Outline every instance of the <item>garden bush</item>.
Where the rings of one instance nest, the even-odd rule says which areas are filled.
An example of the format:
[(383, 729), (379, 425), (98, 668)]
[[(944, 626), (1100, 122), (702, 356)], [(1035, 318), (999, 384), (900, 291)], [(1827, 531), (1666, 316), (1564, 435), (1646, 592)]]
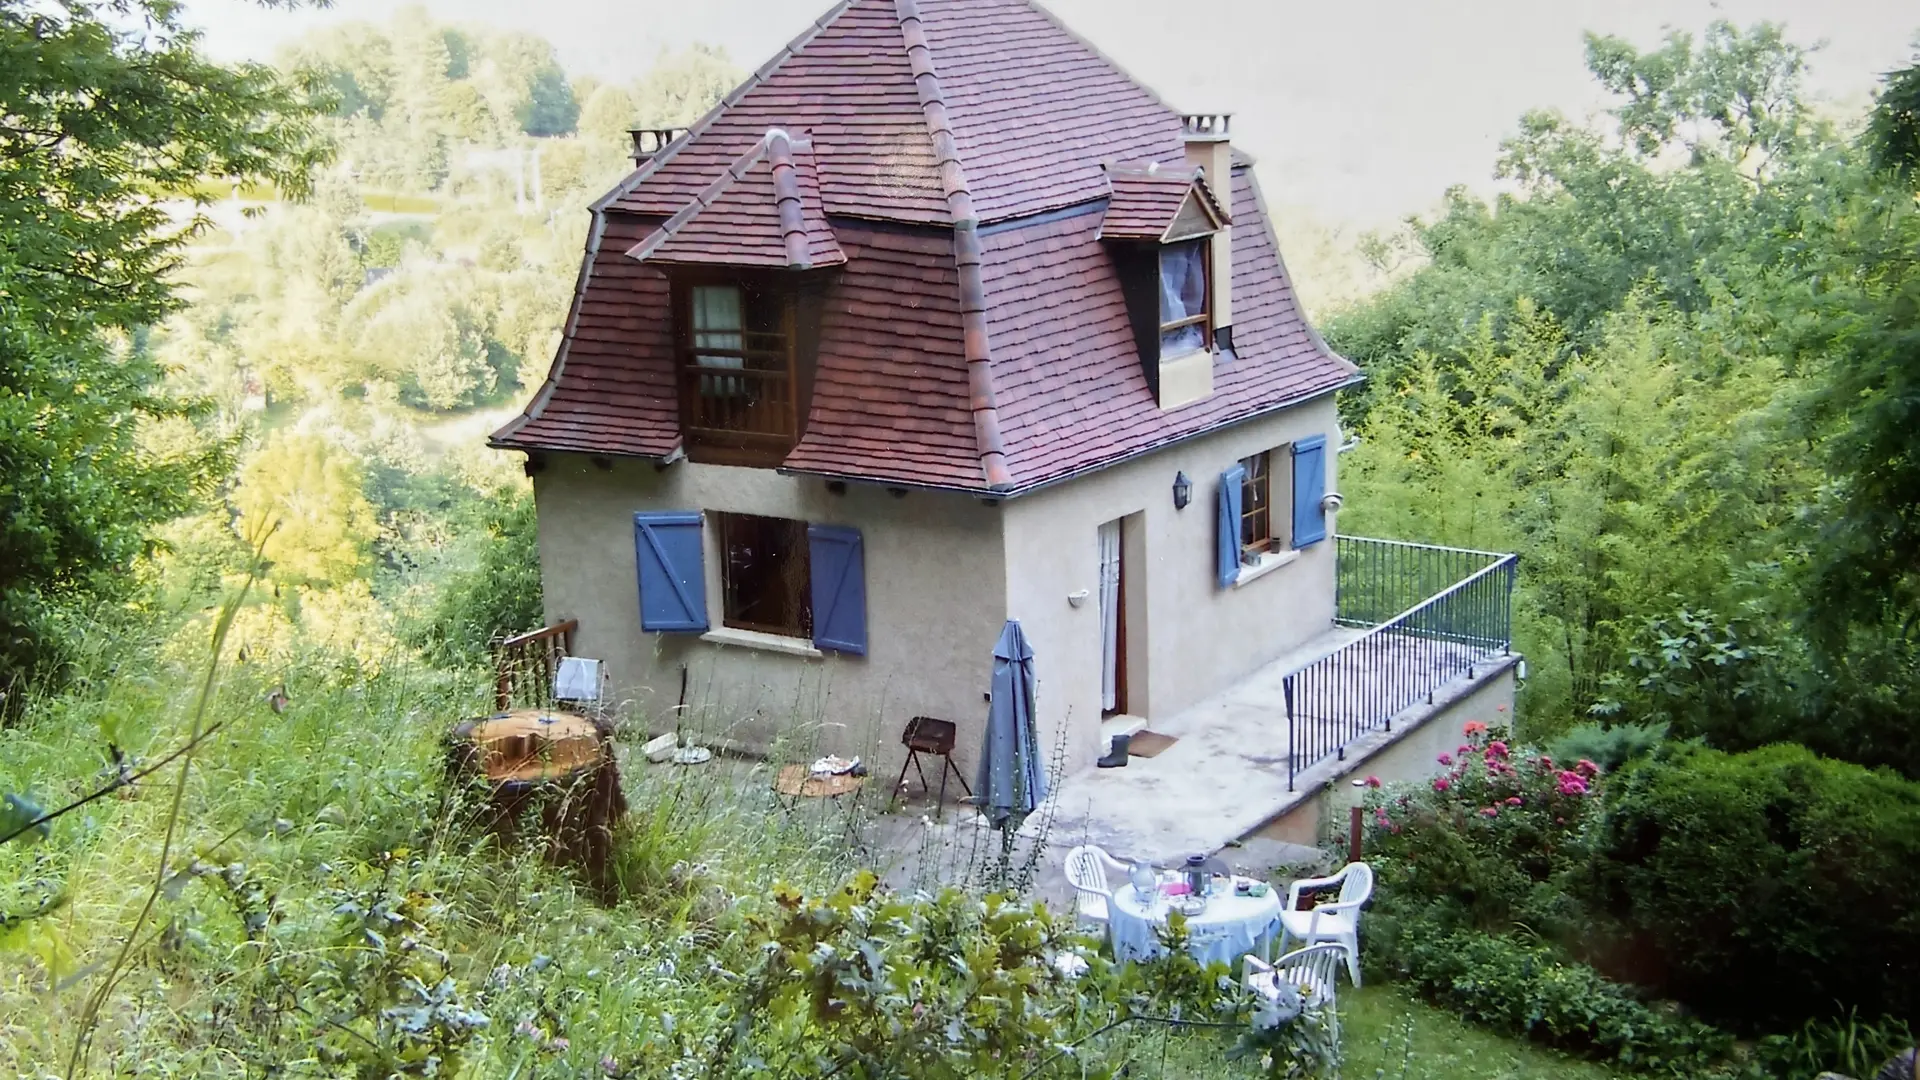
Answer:
[(1615, 778), (1594, 868), (1605, 905), (1663, 964), (1663, 988), (1718, 1021), (1751, 1032), (1778, 1030), (1856, 1007), (1864, 1015), (1914, 1016), (1920, 1001), (1920, 786), (1891, 774), (1819, 757), (1801, 746), (1784, 744), (1735, 755), (1684, 744), (1660, 753)]
[(1695, 1077), (1722, 1068), (1733, 1038), (1708, 1025), (1641, 1000), (1632, 990), (1610, 981), (1588, 965), (1565, 960), (1550, 946), (1508, 935), (1446, 929), (1430, 920), (1403, 927), (1390, 969), (1432, 999), (1467, 1018), (1513, 1034), (1522, 1034), (1580, 1055), (1616, 1062), (1636, 1071)]

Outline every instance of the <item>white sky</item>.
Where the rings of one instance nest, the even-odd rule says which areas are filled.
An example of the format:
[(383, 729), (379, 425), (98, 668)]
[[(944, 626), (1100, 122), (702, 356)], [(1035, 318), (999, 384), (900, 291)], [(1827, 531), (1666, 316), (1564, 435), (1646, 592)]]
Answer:
[[(1235, 141), (1260, 159), (1260, 178), (1271, 202), (1299, 206), (1328, 221), (1379, 224), (1430, 207), (1450, 183), (1487, 189), (1498, 142), (1528, 107), (1555, 107), (1580, 116), (1600, 103), (1583, 68), (1581, 30), (1617, 33), (1650, 48), (1667, 27), (1697, 32), (1713, 19), (1782, 21), (1797, 41), (1826, 43), (1814, 57), (1811, 83), (1816, 95), (1843, 107), (1862, 109), (1879, 73), (1905, 62), (1920, 21), (1920, 5), (1910, 0), (1552, 0), (1345, 0), (1046, 0), (1051, 10), (1178, 108), (1235, 112)], [(723, 46), (744, 70), (757, 66), (828, 7), (832, 0), (426, 0), (424, 6), (440, 19), (530, 30), (554, 42), (567, 69), (623, 80), (644, 70), (661, 49), (702, 42)], [(336, 0), (331, 10), (288, 13), (261, 9), (251, 0), (189, 0), (189, 20), (205, 28), (208, 51), (223, 58), (270, 59), (277, 46), (320, 24), (347, 19), (383, 20), (396, 7), (392, 0)]]

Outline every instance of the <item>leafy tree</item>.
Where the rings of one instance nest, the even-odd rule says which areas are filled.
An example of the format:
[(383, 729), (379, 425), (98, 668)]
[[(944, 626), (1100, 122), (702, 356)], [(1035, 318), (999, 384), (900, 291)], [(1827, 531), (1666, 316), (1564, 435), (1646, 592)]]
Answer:
[(270, 440), (243, 468), (233, 499), (240, 512), (239, 530), (248, 543), (261, 546), (275, 580), (288, 583), (323, 585), (346, 583), (365, 573), (376, 528), (373, 510), (364, 493), (364, 475), (357, 458), (320, 436), (283, 433)]
[(1910, 186), (1920, 189), (1920, 56), (1916, 56), (1914, 65), (1888, 73), (1868, 126), (1866, 141), (1876, 167), (1887, 171)]
[(303, 193), (320, 154), (309, 119), (289, 85), (264, 66), (221, 66), (202, 59), (176, 5), (155, 0), (70, 0), (58, 5), (0, 0), (0, 344), (0, 688), (55, 662), (60, 654), (50, 619), (59, 606), (107, 589), (140, 551), (154, 522), (176, 516), (206, 496), (226, 462), (218, 443), (186, 454), (157, 455), (142, 445), (142, 429), (153, 420), (196, 413), (199, 405), (160, 392), (161, 368), (127, 336), (181, 306), (172, 274), (198, 221), (179, 222), (154, 195), (190, 191), (208, 177), (272, 184), (290, 195)]

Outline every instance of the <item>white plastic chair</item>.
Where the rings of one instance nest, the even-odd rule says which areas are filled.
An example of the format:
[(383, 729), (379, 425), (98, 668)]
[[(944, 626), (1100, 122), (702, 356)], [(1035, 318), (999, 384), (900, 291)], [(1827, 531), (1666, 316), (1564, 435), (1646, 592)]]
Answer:
[(1330, 943), (1306, 947), (1285, 955), (1270, 965), (1255, 954), (1246, 954), (1243, 959), (1243, 987), (1270, 1001), (1277, 1001), (1281, 993), (1279, 987), (1283, 981), (1297, 987), (1302, 1005), (1325, 1008), (1331, 1036), (1337, 1042), (1339, 1037), (1336, 995), (1337, 973), (1347, 953), (1343, 945)]
[(1107, 931), (1109, 920), (1109, 906), (1112, 896), (1106, 873), (1108, 868), (1124, 871), (1127, 867), (1098, 846), (1078, 846), (1069, 851), (1065, 864), (1066, 876), (1076, 892), (1076, 916), (1079, 923), (1096, 928), (1103, 933)]
[[(1278, 948), (1283, 954), (1290, 940), (1298, 939), (1304, 947), (1330, 942), (1343, 947), (1347, 952), (1347, 964), (1353, 986), (1361, 986), (1357, 935), (1361, 907), (1371, 896), (1375, 879), (1370, 868), (1366, 863), (1351, 863), (1330, 877), (1295, 881), (1290, 885), (1286, 905), (1280, 916), (1282, 928)], [(1302, 891), (1339, 885), (1339, 898), (1335, 903), (1321, 905), (1309, 911), (1297, 910)]]

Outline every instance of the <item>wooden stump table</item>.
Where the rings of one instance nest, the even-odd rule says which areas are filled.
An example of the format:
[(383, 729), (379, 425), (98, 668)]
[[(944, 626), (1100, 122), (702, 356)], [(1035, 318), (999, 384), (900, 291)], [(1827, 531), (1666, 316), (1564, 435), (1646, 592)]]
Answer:
[(577, 713), (527, 708), (460, 723), (449, 736), (448, 773), (455, 782), (482, 782), (489, 793), (485, 824), (506, 846), (515, 841), (524, 820), (537, 809), (550, 861), (579, 864), (592, 884), (604, 890), (608, 886), (613, 827), (625, 813), (626, 803), (615, 761), (611, 725)]

